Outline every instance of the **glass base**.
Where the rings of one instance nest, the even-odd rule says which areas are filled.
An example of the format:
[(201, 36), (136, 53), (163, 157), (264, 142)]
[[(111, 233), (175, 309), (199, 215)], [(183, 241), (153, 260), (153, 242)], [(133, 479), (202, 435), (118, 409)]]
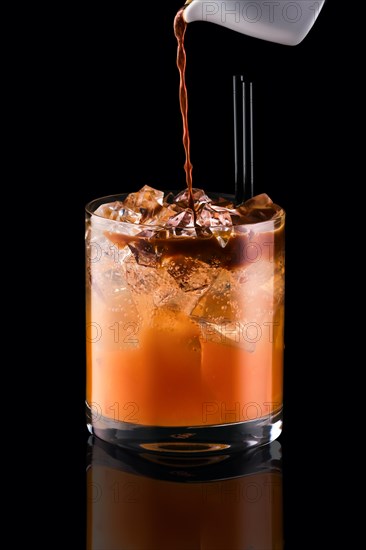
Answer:
[(90, 433), (107, 442), (133, 451), (159, 453), (174, 455), (178, 453), (193, 454), (201, 454), (242, 451), (252, 447), (266, 444), (278, 438), (282, 430), (282, 408), (264, 417), (254, 420), (238, 423), (204, 426), (182, 427), (163, 427), (147, 426), (117, 421), (93, 413), (90, 407), (86, 404), (87, 427)]

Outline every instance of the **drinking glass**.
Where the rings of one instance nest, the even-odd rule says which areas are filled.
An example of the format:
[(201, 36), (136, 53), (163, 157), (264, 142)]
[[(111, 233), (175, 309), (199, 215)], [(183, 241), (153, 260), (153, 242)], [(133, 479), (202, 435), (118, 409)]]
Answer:
[(285, 213), (280, 208), (272, 219), (228, 227), (214, 227), (211, 232), (199, 235), (194, 231), (106, 219), (95, 213), (99, 206), (125, 198), (119, 195), (95, 200), (86, 206), (87, 396), (87, 423), (90, 431), (102, 439), (129, 449), (168, 453), (205, 453), (233, 451), (270, 442), (278, 437), (282, 430), (284, 319), (284, 237)]

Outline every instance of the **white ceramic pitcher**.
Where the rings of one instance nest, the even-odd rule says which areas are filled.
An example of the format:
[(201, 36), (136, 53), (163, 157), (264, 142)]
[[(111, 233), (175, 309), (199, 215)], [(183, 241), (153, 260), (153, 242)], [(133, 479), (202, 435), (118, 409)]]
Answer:
[(326, 0), (298, 0), (294, 1), (280, 0), (225, 0), (210, 1), (206, 0), (187, 0), (184, 15), (186, 22), (205, 21), (214, 23), (253, 37), (286, 45), (297, 45), (305, 38), (315, 22)]

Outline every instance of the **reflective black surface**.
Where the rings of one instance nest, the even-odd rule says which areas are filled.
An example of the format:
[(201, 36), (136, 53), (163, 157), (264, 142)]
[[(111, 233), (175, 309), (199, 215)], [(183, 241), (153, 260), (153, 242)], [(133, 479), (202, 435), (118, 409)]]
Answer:
[[(34, 450), (48, 469), (45, 474), (46, 496), (42, 503), (42, 515), (46, 511), (54, 524), (53, 532), (58, 542), (66, 547), (72, 542), (76, 548), (99, 550), (146, 550), (146, 538), (164, 536), (162, 541), (177, 539), (174, 548), (181, 549), (178, 544), (182, 534), (193, 536), (193, 546), (183, 546), (184, 550), (196, 550), (198, 533), (215, 533), (216, 540), (225, 541), (217, 549), (234, 550), (277, 550), (276, 546), (270, 547), (272, 532), (267, 521), (270, 514), (277, 523), (278, 550), (307, 549), (322, 547), (342, 528), (342, 523), (334, 522), (333, 510), (341, 510), (344, 503), (340, 495), (352, 478), (343, 476), (339, 460), (339, 447), (315, 437), (300, 437), (290, 422), (287, 430), (272, 444), (245, 454), (227, 455), (192, 460), (131, 453), (90, 438), (85, 431), (81, 432), (78, 441), (65, 434), (55, 439), (54, 452), (48, 444), (42, 456), (34, 445)], [(262, 532), (267, 532), (266, 546), (238, 547), (233, 543), (252, 535), (251, 523), (247, 521), (251, 513), (255, 515)], [(32, 471), (28, 468), (26, 495), (33, 508), (34, 494), (31, 489), (37, 487)], [(122, 536), (123, 546), (103, 546), (100, 542), (110, 531), (118, 542)], [(272, 495), (277, 504), (274, 510), (269, 499), (269, 486), (274, 487)], [(166, 550), (163, 546), (148, 546), (147, 550)], [(228, 529), (234, 541), (230, 547)], [(300, 415), (301, 408), (290, 411)], [(176, 523), (177, 514), (183, 521)], [(282, 493), (276, 492), (282, 486)]]
[(281, 444), (276, 442), (244, 454), (224, 455), (188, 459), (146, 454), (134, 455), (91, 437), (88, 443), (87, 491), (87, 550), (283, 550), (283, 522)]
[[(354, 273), (353, 255), (339, 245), (339, 234), (330, 223), (330, 217), (344, 209), (343, 199), (335, 189), (343, 156), (349, 166), (354, 161), (342, 150), (350, 134), (342, 134), (341, 119), (346, 118), (359, 77), (350, 63), (357, 58), (356, 48), (348, 54), (345, 27), (351, 28), (358, 15), (356, 3), (349, 12), (342, 4), (337, 15), (335, 2), (327, 2), (314, 28), (303, 43), (291, 49), (240, 36), (217, 26), (195, 23), (187, 39), (190, 59), (191, 125), (195, 185), (211, 190), (234, 192), (232, 132), (232, 74), (245, 71), (256, 83), (256, 192), (266, 192), (287, 211), (286, 307), (284, 425), (280, 440), (283, 453), (283, 518), (285, 549), (337, 548), (330, 541), (345, 524), (328, 510), (356, 507), (349, 494), (343, 499), (340, 492), (359, 485), (362, 452), (357, 452), (353, 477), (345, 470), (344, 460), (355, 452), (345, 447), (354, 440), (339, 420), (353, 418), (354, 394), (344, 390), (346, 379), (359, 386), (355, 376), (340, 376), (337, 371), (340, 354), (359, 349), (346, 339), (344, 331), (352, 328), (352, 317), (341, 315), (338, 309), (347, 299), (348, 288), (342, 279), (348, 271)], [(182, 2), (173, 1), (151, 6), (158, 15), (155, 29), (149, 27), (145, 12), (133, 4), (127, 12), (102, 8), (68, 12), (59, 47), (59, 58), (52, 57), (42, 69), (48, 80), (40, 101), (52, 92), (46, 123), (59, 135), (56, 143), (45, 134), (50, 150), (41, 157), (55, 159), (46, 183), (56, 191), (57, 218), (53, 220), (44, 195), (34, 206), (41, 215), (42, 232), (52, 235), (51, 245), (32, 248), (32, 261), (25, 265), (28, 278), (38, 261), (42, 261), (40, 297), (45, 294), (45, 303), (25, 366), (39, 386), (39, 396), (27, 392), (28, 415), (16, 426), (17, 442), (15, 453), (22, 452), (23, 469), (16, 472), (23, 491), (16, 490), (16, 513), (20, 525), (24, 517), (24, 503), (32, 509), (37, 496), (42, 508), (31, 529), (37, 541), (46, 524), (45, 511), (53, 526), (46, 547), (86, 549), (86, 444), (88, 437), (85, 426), (84, 204), (97, 197), (147, 185), (184, 188), (184, 177), (172, 19)], [(28, 449), (20, 448), (21, 428), (26, 421), (33, 439)], [(24, 457), (28, 452), (36, 459), (43, 472), (36, 476)], [(131, 475), (141, 475), (141, 458), (131, 459)], [(50, 84), (47, 67), (55, 67), (58, 80)], [(39, 479), (44, 479), (45, 496), (38, 496)], [(153, 80), (156, 89), (147, 97), (146, 84)], [(139, 526), (152, 521), (145, 512)], [(43, 369), (38, 365), (39, 355), (46, 359)], [(134, 29), (133, 36), (125, 31), (126, 23)], [(29, 367), (30, 357), (36, 359), (36, 367)], [(342, 92), (346, 86), (350, 91), (350, 100)], [(139, 18), (139, 25), (131, 24), (132, 16)], [(33, 317), (25, 313), (29, 325), (33, 325)], [(34, 414), (34, 405), (39, 404), (40, 414)], [(343, 363), (353, 368), (348, 356)], [(48, 342), (49, 354), (41, 351)], [(343, 548), (359, 547), (348, 542)], [(335, 281), (336, 289), (330, 289), (330, 281)], [(48, 417), (51, 425), (41, 426)], [(36, 119), (29, 132), (38, 127)], [(163, 136), (157, 140), (156, 127)]]

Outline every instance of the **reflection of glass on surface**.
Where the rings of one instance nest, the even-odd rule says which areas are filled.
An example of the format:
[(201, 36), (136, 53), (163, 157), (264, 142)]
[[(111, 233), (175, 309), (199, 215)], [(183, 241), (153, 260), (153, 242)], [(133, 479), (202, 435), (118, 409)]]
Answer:
[(281, 445), (277, 442), (243, 454), (212, 456), (190, 459), (147, 454), (132, 455), (97, 439), (90, 438), (88, 448), (89, 456), (87, 474), (88, 505), (87, 550), (283, 550)]

